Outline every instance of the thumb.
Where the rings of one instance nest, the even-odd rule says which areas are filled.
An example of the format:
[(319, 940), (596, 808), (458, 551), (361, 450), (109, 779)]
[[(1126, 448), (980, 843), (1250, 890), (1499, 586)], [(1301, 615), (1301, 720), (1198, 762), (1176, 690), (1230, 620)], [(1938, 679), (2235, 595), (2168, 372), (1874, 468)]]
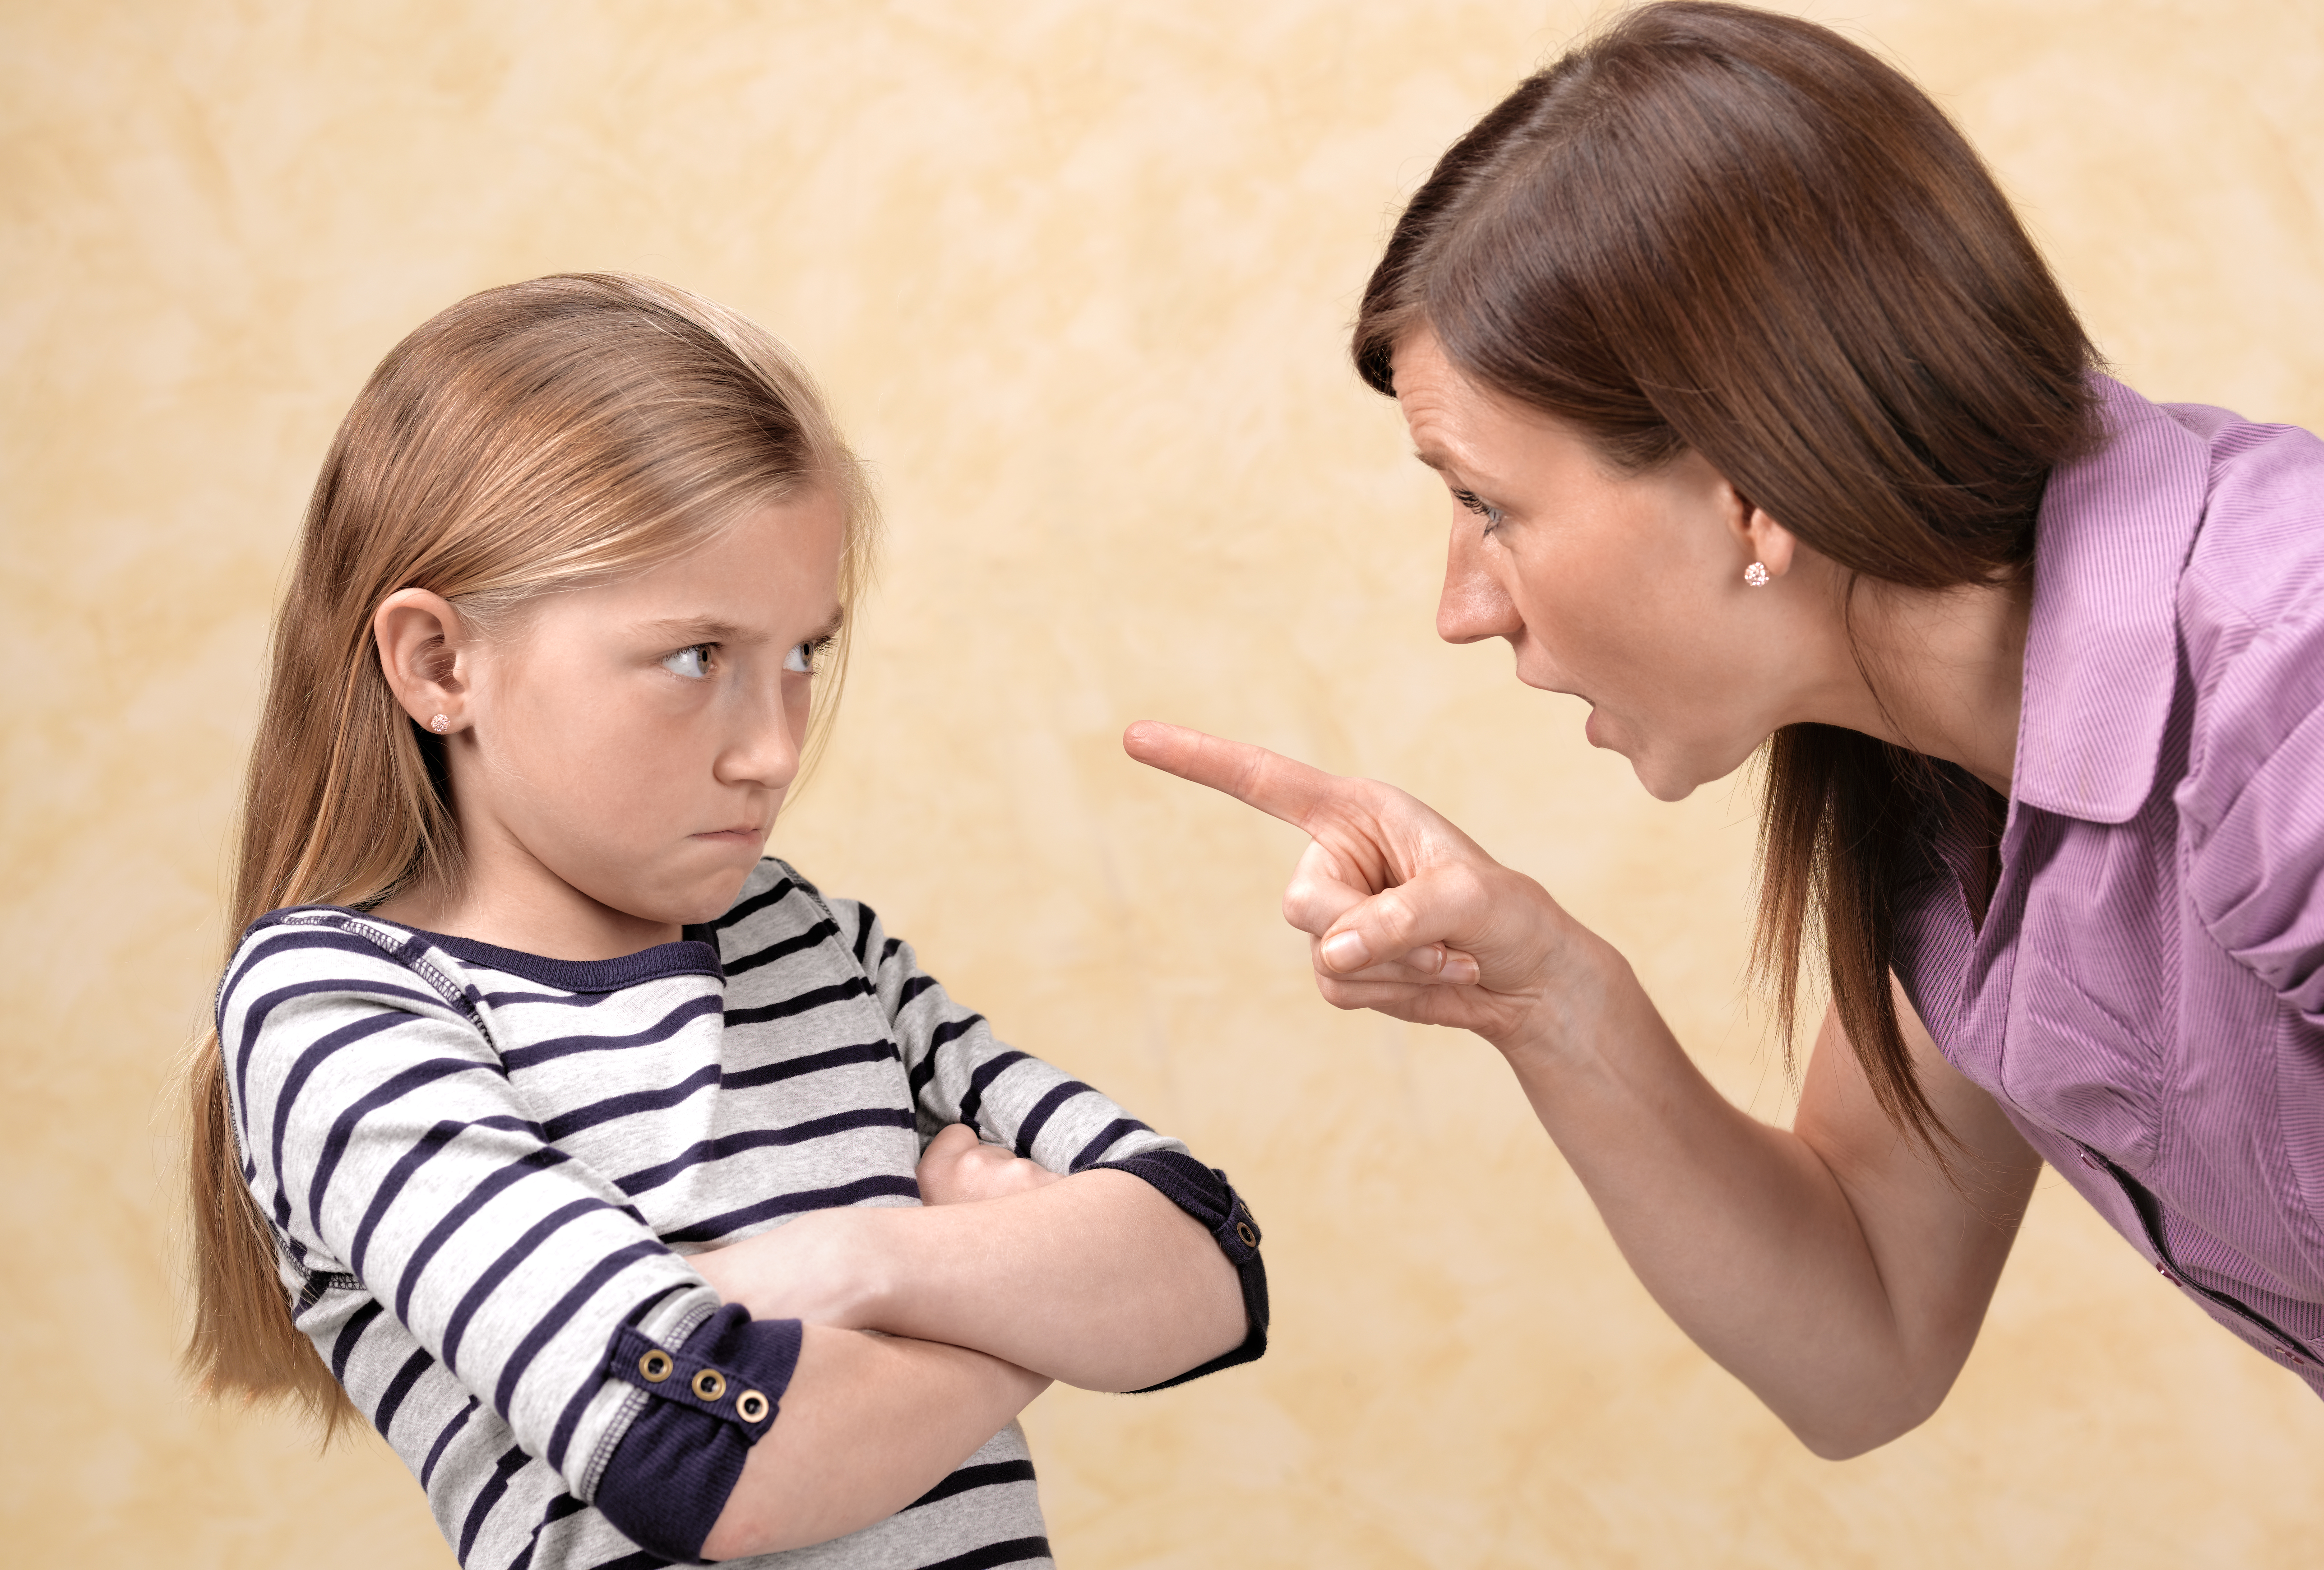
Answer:
[(1323, 934), (1317, 947), (1323, 968), (1343, 976), (1396, 960), (1451, 983), (1476, 981), (1478, 966), (1473, 957), (1446, 941), (1452, 934), (1451, 914), (1424, 882), (1402, 884), (1352, 904)]

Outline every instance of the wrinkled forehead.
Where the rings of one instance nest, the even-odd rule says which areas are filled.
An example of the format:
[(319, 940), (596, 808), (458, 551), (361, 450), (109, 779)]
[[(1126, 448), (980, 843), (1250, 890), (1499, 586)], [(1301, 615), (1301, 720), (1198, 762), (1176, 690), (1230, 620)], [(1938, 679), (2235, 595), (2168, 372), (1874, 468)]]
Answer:
[(1546, 446), (1562, 449), (1588, 441), (1572, 425), (1482, 386), (1449, 358), (1434, 334), (1419, 328), (1398, 341), (1393, 360), (1396, 393), (1419, 461), (1453, 481), (1508, 478)]

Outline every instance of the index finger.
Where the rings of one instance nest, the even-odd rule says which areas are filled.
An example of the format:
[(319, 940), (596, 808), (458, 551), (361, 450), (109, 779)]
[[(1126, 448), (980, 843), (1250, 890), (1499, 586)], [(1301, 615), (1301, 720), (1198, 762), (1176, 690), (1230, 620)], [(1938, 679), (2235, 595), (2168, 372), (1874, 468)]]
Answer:
[(1254, 744), (1213, 736), (1188, 728), (1149, 720), (1130, 725), (1123, 735), (1124, 749), (1132, 758), (1181, 778), (1215, 789), (1294, 826), (1307, 829), (1314, 814), (1346, 788), (1346, 780)]

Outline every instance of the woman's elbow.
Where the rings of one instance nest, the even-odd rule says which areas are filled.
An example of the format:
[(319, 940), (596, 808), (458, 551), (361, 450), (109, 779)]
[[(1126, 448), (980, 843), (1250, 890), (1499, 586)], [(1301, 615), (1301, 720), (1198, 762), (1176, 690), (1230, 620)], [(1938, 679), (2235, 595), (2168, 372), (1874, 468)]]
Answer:
[(1924, 1381), (1860, 1401), (1833, 1404), (1811, 1414), (1778, 1414), (1804, 1447), (1820, 1459), (1836, 1462), (1850, 1460), (1887, 1445), (1926, 1422), (1939, 1409), (1953, 1381), (1950, 1373), (1941, 1381)]

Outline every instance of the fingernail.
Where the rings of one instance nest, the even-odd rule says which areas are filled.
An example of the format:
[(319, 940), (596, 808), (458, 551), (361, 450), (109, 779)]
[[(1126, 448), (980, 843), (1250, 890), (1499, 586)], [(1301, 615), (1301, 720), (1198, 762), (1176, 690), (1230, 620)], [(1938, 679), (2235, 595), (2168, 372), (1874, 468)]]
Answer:
[(1480, 978), (1480, 970), (1476, 961), (1471, 956), (1448, 951), (1440, 973), (1440, 980), (1455, 984), (1474, 984)]
[(1343, 973), (1361, 968), (1370, 963), (1370, 957), (1368, 947), (1360, 932), (1349, 930), (1324, 940), (1322, 946), (1322, 954), (1326, 965), (1335, 971)]

